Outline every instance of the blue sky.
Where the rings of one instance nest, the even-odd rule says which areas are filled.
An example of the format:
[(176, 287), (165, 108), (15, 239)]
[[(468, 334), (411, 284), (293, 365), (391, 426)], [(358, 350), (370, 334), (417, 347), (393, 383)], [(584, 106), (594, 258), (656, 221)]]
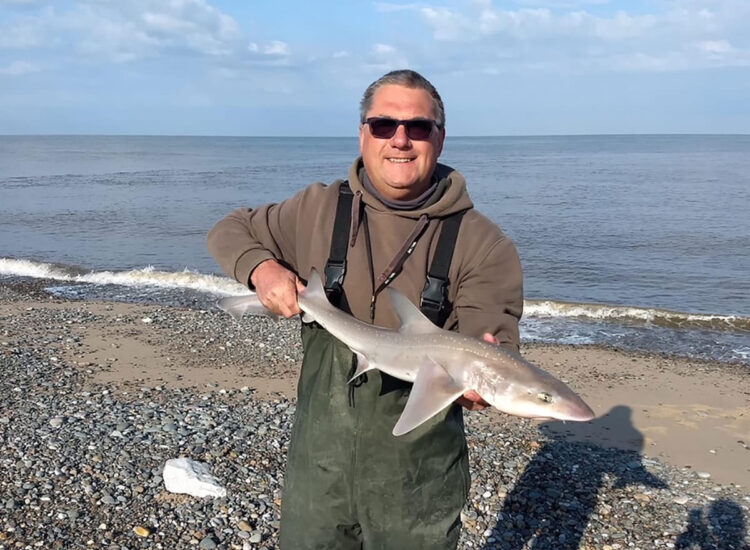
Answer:
[(436, 85), (446, 104), (448, 134), (460, 135), (501, 135), (622, 133), (750, 133), (750, 0), (452, 0), (408, 3), (355, 1), (85, 0), (72, 1), (0, 0), (0, 134), (39, 134), (355, 135), (358, 120), (357, 107), (362, 91), (373, 79), (394, 68), (418, 69)]

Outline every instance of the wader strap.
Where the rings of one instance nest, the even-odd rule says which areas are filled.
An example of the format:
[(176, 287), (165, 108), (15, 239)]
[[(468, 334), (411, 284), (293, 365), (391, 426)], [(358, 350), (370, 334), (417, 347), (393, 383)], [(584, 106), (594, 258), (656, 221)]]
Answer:
[(451, 311), (452, 307), (448, 299), (448, 292), (449, 280), (448, 275), (457, 237), (464, 211), (459, 211), (444, 219), (432, 263), (430, 267), (420, 301), (420, 310), (437, 326), (442, 327)]
[(326, 282), (324, 288), (329, 299), (335, 306), (339, 307), (343, 291), (343, 282), (346, 270), (347, 247), (349, 239), (352, 199), (353, 201), (353, 194), (347, 180), (340, 184), (338, 200), (329, 256), (325, 269)]

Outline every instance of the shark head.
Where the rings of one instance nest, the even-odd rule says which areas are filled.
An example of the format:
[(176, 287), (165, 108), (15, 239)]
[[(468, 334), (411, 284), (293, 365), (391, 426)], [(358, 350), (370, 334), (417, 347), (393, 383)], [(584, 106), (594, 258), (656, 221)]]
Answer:
[(494, 407), (506, 413), (526, 418), (547, 419), (582, 422), (589, 421), (595, 418), (595, 414), (585, 402), (564, 383), (532, 365), (527, 365), (537, 372), (535, 376), (520, 383), (495, 384), (492, 388), (479, 392), (482, 397)]

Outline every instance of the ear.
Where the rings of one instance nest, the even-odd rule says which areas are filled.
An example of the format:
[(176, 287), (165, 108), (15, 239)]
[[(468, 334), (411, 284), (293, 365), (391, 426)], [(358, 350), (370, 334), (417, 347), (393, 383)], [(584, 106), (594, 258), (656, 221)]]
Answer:
[(446, 135), (445, 128), (441, 128), (437, 137), (437, 145), (436, 143), (437, 157), (441, 155), (445, 138)]
[(364, 154), (363, 153), (364, 146), (365, 132), (366, 132), (364, 124), (360, 124), (359, 129), (359, 137), (360, 155)]

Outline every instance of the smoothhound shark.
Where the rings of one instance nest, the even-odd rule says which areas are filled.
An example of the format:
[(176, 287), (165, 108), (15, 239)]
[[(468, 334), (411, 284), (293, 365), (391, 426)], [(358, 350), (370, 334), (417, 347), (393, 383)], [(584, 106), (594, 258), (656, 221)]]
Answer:
[[(298, 294), (298, 303), (306, 321), (314, 320), (351, 349), (358, 356), (357, 368), (350, 382), (371, 369), (377, 369), (399, 379), (414, 383), (404, 409), (392, 432), (397, 437), (412, 430), (448, 406), (469, 390), (475, 390), (486, 402), (505, 413), (530, 418), (548, 418), (566, 421), (590, 421), (595, 415), (588, 405), (565, 384), (526, 360), (519, 354), (471, 337), (439, 328), (430, 321), (400, 292), (391, 288), (386, 289), (393, 307), (402, 324), (398, 330), (377, 327), (359, 320), (333, 306), (328, 300), (319, 274), (313, 268), (307, 287)], [(255, 294), (220, 299), (217, 306), (238, 320), (246, 313), (278, 317), (262, 306)]]

